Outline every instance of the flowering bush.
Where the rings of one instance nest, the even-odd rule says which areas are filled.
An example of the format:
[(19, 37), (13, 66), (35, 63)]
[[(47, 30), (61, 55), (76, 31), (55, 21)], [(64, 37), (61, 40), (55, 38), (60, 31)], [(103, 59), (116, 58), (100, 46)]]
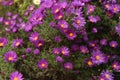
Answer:
[(67, 80), (108, 80), (117, 80), (115, 72), (118, 72), (120, 69), (120, 51), (119, 47), (120, 41), (120, 0), (32, 0), (34, 1), (26, 0), (0, 0), (0, 58), (0, 80)]

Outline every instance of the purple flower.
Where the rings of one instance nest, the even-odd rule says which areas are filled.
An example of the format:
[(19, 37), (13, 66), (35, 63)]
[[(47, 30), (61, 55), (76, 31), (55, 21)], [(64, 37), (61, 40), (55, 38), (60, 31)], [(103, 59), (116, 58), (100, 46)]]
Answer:
[(6, 62), (16, 62), (17, 60), (17, 56), (16, 52), (12, 51), (7, 51), (9, 52), (5, 53), (4, 58)]
[(115, 26), (117, 27), (115, 28), (118, 35), (120, 36), (120, 25), (117, 25), (119, 26)]
[(8, 44), (8, 40), (6, 38), (2, 37), (0, 39), (0, 47), (4, 47)]
[(73, 64), (71, 62), (68, 62), (64, 63), (64, 68), (68, 70), (72, 70), (73, 68)]
[(13, 49), (14, 48), (18, 48), (16, 47), (22, 46), (23, 42), (23, 40), (21, 39), (15, 39), (12, 44)]
[(84, 27), (86, 23), (84, 17), (78, 16), (79, 17), (75, 17), (73, 20), (73, 23), (72, 24), (77, 30), (82, 29), (84, 28), (82, 27)]
[(4, 18), (2, 17), (0, 17), (0, 22), (1, 24), (4, 20)]
[(112, 4), (112, 7), (111, 5), (110, 10), (114, 13), (118, 13), (120, 10), (120, 6), (116, 4)]
[(59, 28), (68, 28), (68, 22), (67, 22), (64, 20), (60, 20), (58, 23)]
[(112, 65), (113, 70), (117, 70), (116, 71), (120, 70), (120, 63), (116, 61), (115, 60), (112, 64)]
[(55, 13), (61, 12), (59, 11), (63, 8), (62, 7), (59, 2), (57, 5), (56, 3), (53, 7), (52, 5), (51, 12), (53, 14), (57, 14)]
[(60, 48), (61, 53), (66, 56), (69, 56), (70, 54), (69, 48), (68, 48), (64, 46)]
[(86, 59), (86, 64), (90, 67), (92, 67), (94, 65), (91, 58), (87, 58), (89, 59)]
[(92, 16), (88, 16), (89, 21), (93, 23), (98, 23), (96, 22), (100, 21), (100, 17), (99, 16), (95, 16), (91, 15)]
[(92, 32), (95, 33), (99, 32), (98, 31), (97, 28), (92, 28)]
[(23, 75), (17, 71), (13, 72), (10, 74), (10, 80), (23, 80)]
[(45, 69), (48, 68), (48, 61), (45, 59), (41, 59), (38, 63), (38, 67), (41, 69)]
[(39, 33), (36, 32), (32, 32), (29, 37), (29, 39), (31, 42), (35, 42), (39, 40), (39, 35), (40, 37)]
[(61, 42), (61, 37), (59, 36), (55, 36), (54, 41), (57, 42)]
[(83, 45), (81, 46), (80, 47), (80, 52), (84, 54), (88, 53), (89, 51), (87, 47)]
[(95, 6), (93, 5), (88, 5), (87, 8), (87, 14), (92, 14), (90, 13), (94, 12), (95, 8)]
[(62, 57), (58, 56), (56, 58), (57, 63), (58, 62), (63, 62), (63, 61)]
[(35, 42), (34, 41), (34, 46), (38, 48), (42, 47), (44, 44), (44, 39), (41, 39), (39, 40)]
[(26, 51), (26, 53), (30, 53), (31, 52), (31, 48), (27, 48)]
[(101, 39), (100, 42), (100, 44), (104, 46), (107, 45), (107, 39)]
[(60, 54), (60, 49), (58, 48), (53, 48), (52, 51), (53, 54)]
[(33, 52), (35, 53), (33, 54), (39, 54), (40, 52), (40, 50), (39, 49), (35, 49)]
[(115, 48), (118, 46), (118, 45), (117, 41), (112, 41), (109, 43), (110, 47)]
[(64, 13), (62, 11), (58, 12), (58, 13), (54, 15), (54, 17), (56, 20), (60, 20), (64, 17)]
[(100, 50), (97, 50), (92, 52), (92, 57), (91, 58), (94, 64), (100, 64), (104, 62), (105, 58), (103, 54)]
[(100, 75), (98, 80), (102, 80), (100, 79), (103, 78), (103, 80), (114, 80), (113, 74), (108, 70), (105, 71), (103, 70)]
[(33, 25), (30, 23), (26, 23), (23, 29), (24, 29), (24, 31), (28, 32), (32, 30), (33, 29)]
[(71, 50), (75, 52), (79, 50), (79, 45), (75, 44), (71, 46)]
[(74, 40), (77, 36), (76, 32), (74, 30), (70, 30), (68, 29), (65, 33), (66, 37), (70, 40)]
[[(47, 8), (51, 8), (53, 4), (53, 1), (51, 0), (46, 0), (42, 3), (41, 7), (45, 6), (43, 7)], [(49, 4), (48, 5), (48, 3), (49, 3)]]

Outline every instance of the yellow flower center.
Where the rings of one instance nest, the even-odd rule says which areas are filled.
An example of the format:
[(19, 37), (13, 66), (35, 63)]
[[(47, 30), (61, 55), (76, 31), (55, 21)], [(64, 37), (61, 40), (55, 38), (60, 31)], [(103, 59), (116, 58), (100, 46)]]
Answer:
[(75, 22), (79, 25), (81, 22), (82, 21), (78, 20)]
[(106, 74), (105, 77), (108, 78), (111, 76), (108, 74)]
[(62, 24), (61, 27), (64, 28), (64, 24)]
[(39, 17), (41, 18), (37, 19), (41, 21), (42, 19), (42, 17)]
[(85, 50), (83, 48), (81, 52), (83, 52), (84, 54)]
[(100, 56), (98, 54), (96, 57), (96, 60), (100, 60)]
[(71, 37), (75, 34), (72, 33), (70, 33), (69, 36)]
[(11, 57), (9, 57), (8, 60), (11, 61), (14, 59)]
[(61, 19), (62, 17), (62, 15), (61, 15), (57, 18)]
[(90, 12), (94, 11), (92, 10), (94, 9), (90, 8)]
[(20, 44), (20, 42), (18, 42), (17, 41), (16, 46), (19, 46)]
[(0, 43), (0, 47), (4, 46), (4, 43)]
[(9, 25), (9, 22), (5, 22), (5, 25)]
[(35, 37), (34, 38), (35, 41), (39, 39), (38, 38), (37, 36)]
[(44, 44), (40, 43), (38, 45), (39, 47), (43, 45)]
[(65, 51), (63, 49), (62, 54), (65, 54)]
[(96, 46), (94, 45), (96, 44), (92, 44), (92, 47)]
[(56, 8), (55, 13), (58, 13), (59, 11), (59, 9), (57, 9)]
[(15, 80), (19, 80), (16, 76), (14, 79)]
[(115, 63), (113, 66), (115, 69), (117, 67)]
[(115, 44), (112, 44), (112, 47), (115, 47)]
[(88, 65), (91, 66), (92, 64), (92, 62), (90, 61), (88, 61)]
[(43, 63), (40, 65), (43, 67), (45, 67), (45, 64)]
[(117, 11), (117, 8), (115, 7), (112, 9), (115, 11)]
[(71, 66), (66, 66), (67, 69), (71, 68), (69, 67)]

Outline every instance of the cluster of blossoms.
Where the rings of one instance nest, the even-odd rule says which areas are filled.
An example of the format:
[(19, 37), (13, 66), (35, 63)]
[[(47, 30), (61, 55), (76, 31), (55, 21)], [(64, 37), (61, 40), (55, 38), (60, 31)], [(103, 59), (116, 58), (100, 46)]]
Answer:
[[(92, 35), (89, 36), (89, 32), (93, 33), (91, 34), (96, 34), (100, 31), (98, 30), (103, 30), (104, 27), (93, 27), (91, 31), (90, 32), (88, 26), (91, 25), (95, 26), (94, 25), (98, 23), (102, 20), (100, 15), (94, 15), (95, 10), (96, 12), (97, 6), (92, 3), (92, 0), (69, 0), (71, 1), (63, 0), (33, 0), (33, 2), (37, 5), (41, 5), (36, 9), (34, 5), (30, 5), (24, 14), (25, 17), (29, 17), (27, 21), (24, 21), (18, 14), (14, 14), (11, 12), (9, 12), (5, 15), (8, 17), (0, 17), (0, 24), (4, 25), (5, 27), (6, 33), (16, 33), (20, 31), (24, 31), (24, 32), (28, 33), (27, 39), (34, 48), (33, 54), (39, 54), (41, 49), (45, 47), (43, 46), (46, 44), (44, 39), (40, 36), (39, 32), (35, 31), (34, 30), (35, 27), (42, 26), (47, 18), (47, 15), (50, 14), (53, 16), (53, 20), (49, 23), (50, 28), (57, 30), (65, 37), (68, 42), (73, 42), (69, 44), (71, 45), (69, 46), (65, 46), (65, 45), (58, 48), (59, 47), (54, 47), (51, 52), (55, 55), (56, 61), (57, 62), (64, 65), (64, 69), (70, 70), (74, 70), (74, 61), (67, 60), (65, 59), (71, 57), (72, 53), (78, 53), (84, 55), (91, 55), (85, 59), (85, 65), (86, 63), (88, 68), (93, 68), (100, 65), (107, 65), (108, 62), (111, 62), (111, 70), (112, 68), (115, 72), (116, 71), (120, 70), (120, 62), (116, 60), (114, 60), (114, 54), (107, 54), (110, 52), (105, 52), (101, 50), (105, 47), (108, 47), (113, 50), (119, 48), (119, 44), (117, 40), (109, 40), (107, 37), (95, 39), (92, 39)], [(102, 5), (103, 11), (108, 17), (112, 19), (114, 15), (118, 14), (120, 11), (120, 5), (118, 5), (116, 0), (100, 0), (96, 1), (98, 2)], [(4, 54), (4, 58), (6, 62), (11, 62), (15, 63), (18, 60), (19, 56), (16, 51), (10, 50)], [(103, 70), (97, 78), (99, 80), (113, 80), (113, 73), (108, 70)], [(24, 47), (25, 41), (25, 39), (19, 38), (18, 37), (13, 40), (11, 45), (13, 49), (18, 49), (16, 48)], [(46, 58), (42, 58), (44, 59), (39, 60), (37, 64), (38, 68), (42, 70), (49, 68), (49, 62)], [(14, 72), (10, 74), (10, 80), (23, 80), (23, 75), (17, 71)], [(0, 47), (4, 48), (9, 42), (9, 40), (5, 37), (0, 37)], [(54, 37), (54, 41), (59, 44), (62, 40), (61, 36), (59, 35)], [(120, 36), (120, 24), (118, 23), (115, 27), (116, 32), (118, 35), (116, 36)], [(7, 1), (3, 1), (2, 4), (5, 5), (11, 5), (14, 3), (13, 0), (9, 0)], [(32, 49), (28, 46), (25, 51), (27, 53), (31, 53)]]

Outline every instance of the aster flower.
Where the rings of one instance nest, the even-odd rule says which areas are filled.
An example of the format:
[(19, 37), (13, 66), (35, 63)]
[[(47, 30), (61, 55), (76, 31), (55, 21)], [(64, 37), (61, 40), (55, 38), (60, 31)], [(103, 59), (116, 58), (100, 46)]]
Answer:
[(45, 59), (41, 59), (38, 63), (38, 67), (41, 69), (45, 69), (48, 68), (48, 61)]
[(81, 46), (80, 47), (80, 52), (84, 54), (88, 53), (89, 51), (87, 47), (83, 45)]
[(32, 32), (29, 37), (29, 39), (31, 42), (35, 42), (39, 40), (39, 35), (40, 37), (39, 33), (36, 32)]
[(62, 5), (61, 7), (60, 3), (53, 5), (51, 9), (51, 13), (53, 14), (57, 14), (56, 13), (60, 12), (61, 8), (62, 10)]
[(8, 44), (8, 40), (6, 38), (2, 37), (0, 39), (0, 47), (4, 47)]
[(120, 6), (116, 4), (112, 4), (112, 7), (111, 5), (110, 10), (114, 13), (118, 13), (120, 10)]
[(12, 44), (13, 49), (14, 48), (18, 48), (16, 47), (22, 46), (23, 42), (23, 40), (21, 39), (15, 39)]
[(0, 22), (1, 24), (4, 20), (4, 18), (2, 17), (0, 17)]
[(58, 48), (53, 48), (52, 51), (53, 54), (60, 54), (60, 49)]
[(84, 6), (85, 5), (82, 1), (78, 0), (73, 0), (75, 1), (72, 1), (71, 5), (77, 7)]
[(77, 16), (83, 16), (82, 9), (83, 8), (77, 8), (79, 9), (74, 9), (74, 10), (73, 14)]
[(23, 75), (17, 71), (13, 72), (10, 74), (10, 80), (23, 80)]
[(17, 56), (16, 52), (12, 51), (7, 51), (9, 52), (5, 53), (4, 58), (6, 62), (16, 62), (17, 60)]
[(79, 17), (75, 17), (73, 20), (73, 24), (72, 22), (73, 28), (74, 26), (77, 30), (82, 29), (84, 28), (82, 27), (84, 27), (86, 23), (84, 18), (80, 16), (77, 16)]
[(73, 30), (68, 29), (65, 33), (65, 36), (70, 40), (74, 40), (77, 36), (76, 32)]
[(28, 22), (28, 23), (25, 24), (25, 27), (24, 25), (22, 26), (24, 30), (24, 31), (28, 32), (32, 30), (33, 29), (33, 25), (32, 24)]
[(118, 46), (118, 45), (117, 41), (112, 41), (109, 43), (110, 47), (115, 48)]
[(117, 33), (120, 37), (120, 25), (119, 25), (115, 27)]
[(64, 20), (60, 20), (58, 23), (59, 28), (68, 28), (68, 22), (67, 22)]
[(57, 42), (61, 42), (61, 37), (59, 36), (55, 36), (54, 41)]
[(100, 42), (100, 44), (104, 46), (107, 45), (107, 39), (101, 39)]
[(93, 5), (88, 5), (87, 8), (87, 14), (92, 14), (90, 13), (94, 12), (95, 8), (95, 6)]
[[(104, 80), (114, 80), (113, 74), (108, 70), (104, 71), (104, 69), (101, 73), (99, 78), (104, 78), (103, 79)], [(100, 79), (98, 79), (100, 80), (102, 79)]]
[(62, 57), (58, 56), (56, 58), (57, 63), (58, 62), (63, 62), (63, 61)]
[(31, 52), (31, 48), (26, 48), (26, 53), (30, 53)]
[[(45, 6), (43, 7), (47, 8), (51, 8), (53, 4), (53, 1), (51, 0), (46, 0), (42, 3), (41, 7)], [(48, 3), (49, 3), (49, 4), (48, 5)]]
[(113, 70), (117, 70), (115, 71), (120, 70), (120, 63), (116, 61), (115, 60), (112, 64), (112, 66)]
[(40, 52), (40, 50), (38, 49), (36, 49), (32, 52), (35, 54), (39, 54)]
[(64, 46), (60, 48), (60, 52), (65, 56), (69, 56), (70, 54), (69, 48), (68, 48)]
[(100, 21), (100, 17), (99, 16), (95, 16), (91, 15), (92, 16), (88, 16), (89, 21), (93, 23), (98, 23), (96, 22)]
[(89, 59), (85, 59), (87, 60), (85, 61), (88, 66), (91, 67), (94, 65), (91, 58), (87, 58)]
[(74, 43), (71, 47), (71, 50), (75, 52), (79, 50), (79, 45), (75, 44)]
[(35, 42), (34, 41), (34, 46), (38, 48), (42, 47), (44, 44), (44, 39), (41, 39), (39, 40)]
[(64, 68), (68, 70), (72, 70), (73, 68), (73, 64), (71, 62), (68, 62), (64, 63)]
[(64, 13), (61, 11), (56, 14), (54, 14), (54, 17), (56, 20), (60, 20), (64, 17)]
[(93, 27), (95, 28), (92, 28), (92, 32), (95, 33), (97, 33), (98, 32), (97, 28)]
[(99, 64), (103, 63), (105, 59), (103, 58), (105, 58), (103, 53), (99, 50), (94, 51), (92, 53), (92, 57), (91, 58), (93, 63), (95, 64)]

